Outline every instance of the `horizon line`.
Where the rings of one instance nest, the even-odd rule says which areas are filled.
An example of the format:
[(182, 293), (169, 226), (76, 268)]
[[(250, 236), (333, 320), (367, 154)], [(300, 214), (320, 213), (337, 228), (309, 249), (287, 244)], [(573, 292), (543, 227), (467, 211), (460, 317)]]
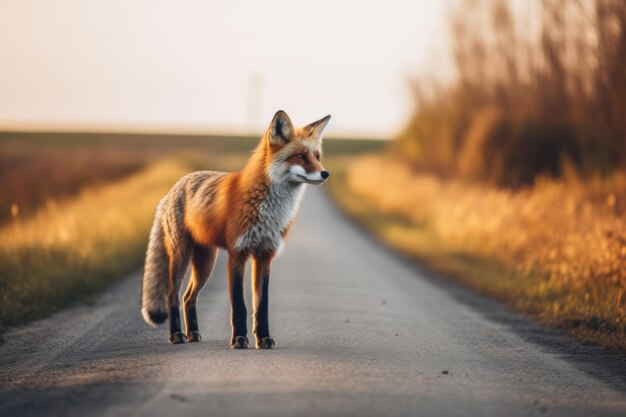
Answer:
[[(165, 124), (165, 125), (125, 123), (76, 123), (20, 122), (0, 122), (0, 133), (61, 133), (76, 134), (80, 133), (93, 134), (120, 134), (173, 135), (204, 136), (228, 136), (251, 137), (263, 135), (265, 129), (249, 129), (237, 127), (190, 125)], [(383, 141), (392, 139), (392, 135), (385, 135), (378, 132), (368, 132), (353, 130), (342, 130), (326, 135), (332, 139), (352, 139), (375, 140)]]

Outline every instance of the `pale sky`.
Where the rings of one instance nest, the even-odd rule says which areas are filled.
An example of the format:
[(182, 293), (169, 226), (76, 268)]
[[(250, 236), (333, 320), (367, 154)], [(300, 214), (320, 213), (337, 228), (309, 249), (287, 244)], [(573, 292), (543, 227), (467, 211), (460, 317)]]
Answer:
[(329, 113), (334, 116), (333, 133), (337, 135), (361, 134), (388, 137), (402, 127), (412, 106), (406, 78), (423, 71), (439, 75), (448, 73), (445, 2), (432, 0), (328, 0), (306, 1), (281, 0), (181, 1), (137, 0), (0, 0), (0, 128), (68, 128), (224, 131), (242, 132), (264, 128), (276, 110), (285, 109), (297, 124), (307, 124)]

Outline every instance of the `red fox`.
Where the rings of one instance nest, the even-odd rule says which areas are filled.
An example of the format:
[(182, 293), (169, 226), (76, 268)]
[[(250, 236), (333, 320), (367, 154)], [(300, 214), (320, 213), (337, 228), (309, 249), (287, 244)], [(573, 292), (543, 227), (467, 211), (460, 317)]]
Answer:
[[(241, 172), (229, 173), (210, 171), (201, 171), (189, 174), (178, 181), (158, 204), (150, 234), (142, 282), (141, 311), (144, 321), (155, 327), (169, 318), (170, 344), (201, 341), (196, 310), (198, 294), (210, 277), (216, 261), (218, 248), (225, 249), (229, 254), (228, 269), (232, 335), (230, 345), (233, 349), (248, 348), (246, 313), (243, 291), (244, 270), (247, 259), (252, 257), (253, 330), (257, 349), (272, 349), (276, 342), (270, 337), (268, 318), (268, 291), (271, 261), (279, 251), (294, 219), (306, 184), (322, 184), (329, 178), (329, 172), (321, 165), (323, 132), (331, 119), (329, 115), (302, 128), (295, 128), (285, 111), (278, 111), (274, 116), (267, 131)], [(186, 333), (182, 334), (179, 305), (179, 290), (190, 262), (192, 266), (191, 280), (183, 296), (183, 308)]]

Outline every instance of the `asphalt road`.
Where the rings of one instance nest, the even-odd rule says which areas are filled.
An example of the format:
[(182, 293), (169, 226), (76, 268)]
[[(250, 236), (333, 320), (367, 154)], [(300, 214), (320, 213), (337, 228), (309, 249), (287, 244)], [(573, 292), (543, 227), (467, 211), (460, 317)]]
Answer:
[(594, 346), (582, 345), (543, 328), (483, 298), (425, 272), (373, 242), (338, 213), (320, 189), (308, 188), (299, 219), (280, 258), (274, 263), (270, 291), (270, 322), (277, 349), (269, 351), (229, 350), (228, 299), (223, 255), (212, 278), (200, 297), (199, 314), (203, 343), (168, 345), (166, 327), (155, 330), (145, 326), (138, 311), (140, 276), (132, 276), (98, 299), (94, 305), (78, 307), (10, 333), (0, 351), (0, 415), (117, 416), (282, 416), (308, 415), (409, 416), (501, 416), (556, 415), (571, 416), (626, 415), (626, 363)]

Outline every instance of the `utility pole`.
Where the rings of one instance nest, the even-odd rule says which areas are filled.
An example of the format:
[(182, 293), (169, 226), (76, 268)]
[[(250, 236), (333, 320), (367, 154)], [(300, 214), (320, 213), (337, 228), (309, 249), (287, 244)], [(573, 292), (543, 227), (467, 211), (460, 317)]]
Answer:
[(263, 81), (263, 75), (259, 72), (254, 72), (249, 75), (248, 86), (248, 134), (255, 135), (259, 133), (258, 130), (260, 126), (261, 120), (262, 93)]

